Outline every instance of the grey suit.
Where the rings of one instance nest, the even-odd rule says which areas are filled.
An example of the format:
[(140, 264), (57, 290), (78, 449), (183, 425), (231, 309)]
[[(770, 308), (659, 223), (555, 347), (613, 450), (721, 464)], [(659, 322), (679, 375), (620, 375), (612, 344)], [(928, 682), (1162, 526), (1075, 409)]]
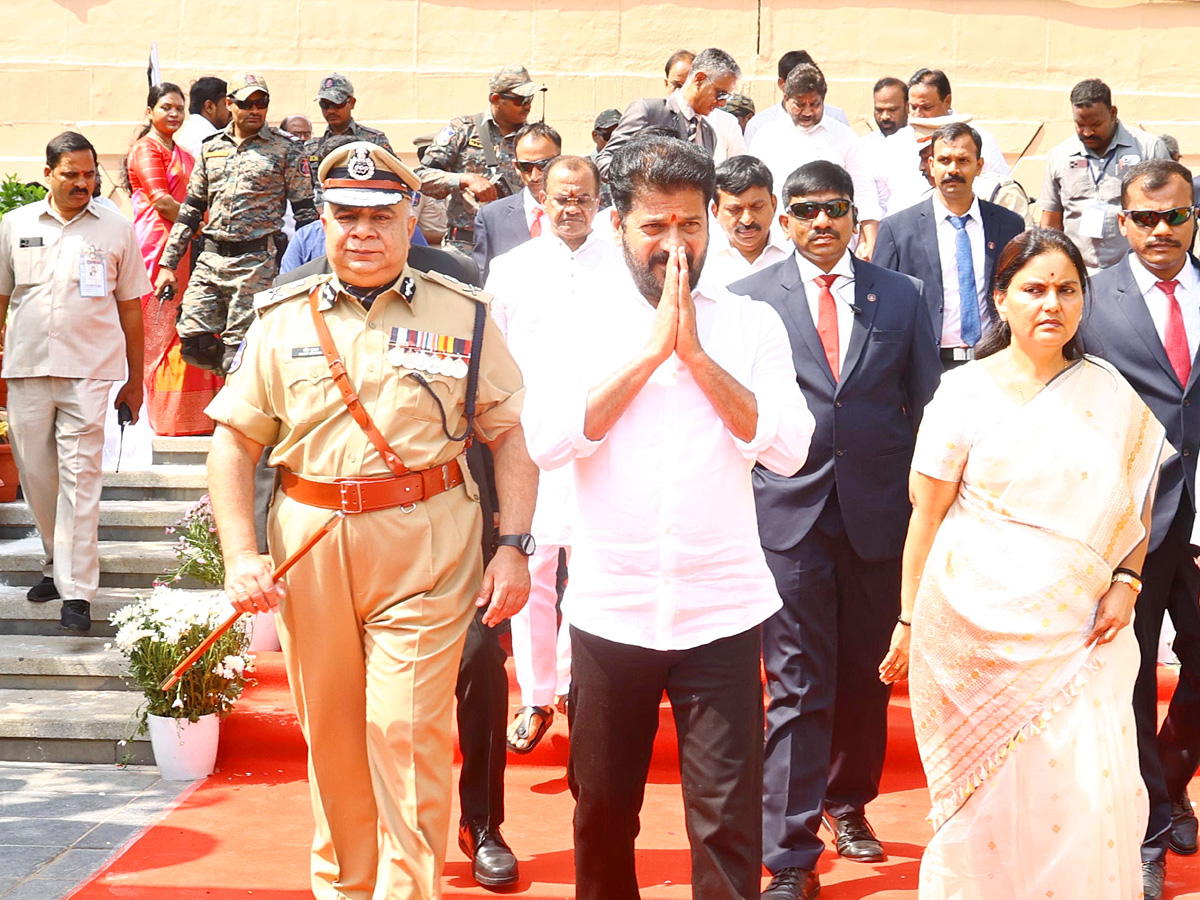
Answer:
[[(657, 127), (668, 129), (676, 133), (682, 140), (688, 140), (689, 123), (683, 112), (677, 92), (666, 98), (652, 98), (635, 100), (628, 106), (605, 148), (597, 153), (595, 161), (602, 175), (606, 176), (613, 154), (646, 128)], [(711, 154), (715, 152), (717, 142), (714, 129), (704, 117), (698, 116), (698, 127), (703, 147)]]

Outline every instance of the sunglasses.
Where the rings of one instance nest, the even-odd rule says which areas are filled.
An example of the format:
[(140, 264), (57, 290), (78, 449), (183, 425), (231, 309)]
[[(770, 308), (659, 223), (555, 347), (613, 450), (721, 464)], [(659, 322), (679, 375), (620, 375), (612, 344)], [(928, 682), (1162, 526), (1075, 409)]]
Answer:
[(844, 198), (821, 202), (809, 201), (792, 203), (787, 207), (789, 214), (798, 219), (815, 220), (823, 210), (829, 218), (840, 218), (846, 216), (852, 208), (852, 202)]
[(335, 103), (329, 100), (323, 99), (319, 101), (319, 105), (322, 110), (337, 109), (341, 109), (345, 107), (349, 101), (347, 100), (340, 103)]
[(259, 110), (264, 110), (268, 109), (269, 103), (269, 97), (265, 97), (256, 100), (250, 99), (242, 100), (234, 99), (235, 105), (242, 110), (252, 109)]
[(732, 96), (732, 92), (721, 90), (716, 90), (716, 103), (724, 103)]
[(586, 194), (578, 196), (556, 195), (550, 198), (555, 205), (565, 209), (574, 206), (580, 208), (589, 207), (598, 199)]
[(535, 170), (543, 170), (557, 157), (550, 157), (532, 161), (525, 161), (515, 160), (514, 162), (517, 168), (522, 172), (526, 174), (530, 174)]
[(527, 97), (512, 93), (506, 92), (498, 94), (501, 98), (517, 104), (524, 107), (531, 107), (533, 103), (533, 96)]
[(1178, 226), (1187, 222), (1195, 214), (1195, 209), (1190, 206), (1184, 206), (1163, 211), (1149, 210), (1123, 210), (1124, 215), (1140, 227), (1146, 229), (1153, 229), (1161, 222), (1165, 221), (1169, 226)]

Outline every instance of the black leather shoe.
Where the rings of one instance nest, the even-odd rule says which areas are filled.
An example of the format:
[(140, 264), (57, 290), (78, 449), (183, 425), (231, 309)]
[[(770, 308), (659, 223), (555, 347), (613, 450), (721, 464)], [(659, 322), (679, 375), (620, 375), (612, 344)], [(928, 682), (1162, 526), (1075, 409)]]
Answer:
[(488, 829), (486, 825), (467, 823), (459, 827), (459, 845), (463, 852), (473, 860), (472, 874), (480, 885), (488, 888), (509, 886), (516, 883), (519, 877), (517, 859), (498, 831)]
[(1172, 820), (1168, 835), (1168, 846), (1170, 850), (1180, 855), (1193, 855), (1197, 853), (1198, 847), (1198, 824), (1196, 815), (1186, 790), (1172, 804)]
[(834, 834), (838, 855), (848, 859), (865, 862), (883, 862), (888, 858), (863, 813), (854, 811), (837, 818), (825, 811), (821, 818)]
[(61, 598), (60, 597), (52, 577), (43, 577), (42, 581), (38, 584), (31, 587), (27, 593), (27, 600), (34, 602), (45, 602)]
[(1165, 880), (1165, 863), (1161, 861), (1143, 861), (1142, 868), (1144, 895), (1144, 900), (1162, 900)]
[(89, 602), (81, 599), (71, 599), (63, 602), (60, 618), (61, 625), (64, 629), (85, 632), (89, 631), (91, 626), (90, 607)]
[(811, 900), (820, 894), (820, 883), (816, 871), (797, 868), (786, 868), (775, 874), (765, 891), (761, 895), (761, 900)]

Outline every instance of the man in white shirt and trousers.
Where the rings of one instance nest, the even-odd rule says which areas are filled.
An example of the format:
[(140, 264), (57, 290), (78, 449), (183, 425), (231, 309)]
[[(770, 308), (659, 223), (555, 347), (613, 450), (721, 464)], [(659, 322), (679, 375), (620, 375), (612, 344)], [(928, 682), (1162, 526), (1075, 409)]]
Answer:
[[(566, 346), (565, 329), (578, 305), (603, 302), (603, 291), (611, 284), (614, 272), (625, 272), (620, 252), (608, 236), (595, 233), (591, 227), (599, 208), (600, 174), (592, 159), (575, 156), (559, 156), (545, 168), (537, 198), (549, 227), (540, 235), (493, 260), (485, 288), (492, 296), (490, 311), (527, 379), (560, 375), (538, 367), (546, 348)], [(529, 602), (511, 621), (512, 651), (522, 703), (508, 731), (508, 749), (521, 755), (532, 751), (553, 721), (556, 703), (567, 694), (570, 683), (570, 639), (566, 621), (558, 623), (557, 580), (560, 551), (570, 558), (573, 493), (571, 470), (561, 468), (541, 473), (532, 530), (537, 546), (530, 560), (531, 589)]]
[(612, 160), (608, 175), (614, 203), (614, 225), (629, 272), (614, 277), (604, 296), (578, 307), (569, 340), (545, 352), (555, 358), (556, 379), (532, 379), (524, 417), (532, 457), (545, 469), (573, 463), (576, 503), (572, 571), (564, 604), (572, 635), (571, 741), (568, 778), (576, 803), (573, 829), (578, 900), (636, 900), (635, 839), (664, 689), (674, 709), (692, 868), (692, 897), (703, 900), (759, 897), (763, 715), (759, 625), (781, 606), (757, 536), (751, 474), (755, 462), (788, 476), (805, 461), (814, 423), (797, 385), (786, 330), (774, 309), (698, 283), (708, 244), (708, 205), (713, 200), (715, 175), (711, 156), (698, 146), (670, 137), (648, 135), (630, 140)]

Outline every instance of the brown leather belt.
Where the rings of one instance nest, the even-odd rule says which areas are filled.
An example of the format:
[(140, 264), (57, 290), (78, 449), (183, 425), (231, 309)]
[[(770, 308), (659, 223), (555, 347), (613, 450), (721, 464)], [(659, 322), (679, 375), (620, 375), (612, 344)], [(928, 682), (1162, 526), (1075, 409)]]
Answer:
[(306, 505), (352, 514), (413, 505), (464, 483), (464, 477), (457, 459), (446, 464), (418, 472), (410, 472), (401, 476), (365, 479), (341, 479), (333, 481), (313, 481), (297, 475), (286, 469), (280, 469), (280, 484), (283, 491), (289, 498)]

